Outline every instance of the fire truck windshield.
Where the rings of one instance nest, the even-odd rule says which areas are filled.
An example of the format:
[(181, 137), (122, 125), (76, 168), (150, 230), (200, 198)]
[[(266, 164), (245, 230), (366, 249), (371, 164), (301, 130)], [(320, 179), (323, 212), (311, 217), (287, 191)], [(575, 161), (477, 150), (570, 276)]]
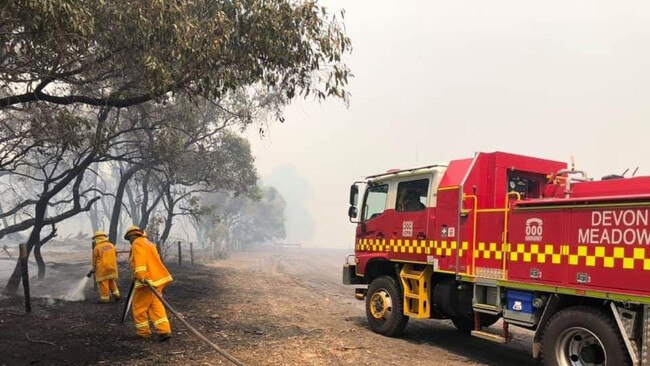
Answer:
[(371, 185), (367, 188), (364, 201), (363, 210), (363, 221), (369, 220), (380, 215), (385, 211), (387, 198), (388, 188), (388, 184), (381, 184), (377, 185)]

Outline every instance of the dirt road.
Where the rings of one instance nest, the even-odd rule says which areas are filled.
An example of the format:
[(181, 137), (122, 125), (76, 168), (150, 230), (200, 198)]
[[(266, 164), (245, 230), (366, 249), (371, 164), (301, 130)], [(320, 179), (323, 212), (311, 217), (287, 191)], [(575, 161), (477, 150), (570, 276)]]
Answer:
[[(515, 331), (513, 343), (503, 346), (466, 336), (457, 331), (449, 321), (410, 321), (405, 334), (401, 339), (383, 337), (370, 331), (365, 316), (364, 303), (354, 299), (352, 288), (341, 285), (341, 268), (346, 252), (341, 250), (304, 250), (286, 249), (269, 253), (255, 253), (256, 257), (253, 261), (250, 256), (238, 256), (232, 260), (215, 264), (220, 269), (239, 272), (243, 268), (250, 268), (264, 285), (252, 288), (249, 299), (268, 312), (269, 322), (265, 319), (258, 324), (272, 333), (262, 338), (269, 347), (278, 347), (287, 351), (269, 349), (267, 360), (274, 364), (320, 364), (327, 365), (350, 364), (375, 365), (532, 365), (536, 364), (530, 355), (531, 331)], [(284, 340), (272, 341), (273, 333), (279, 338), (288, 335)], [(294, 328), (297, 335), (290, 335)], [(261, 301), (254, 300), (259, 296)]]
[[(191, 323), (208, 337), (248, 365), (535, 365), (530, 355), (530, 332), (515, 332), (515, 342), (502, 346), (462, 335), (447, 321), (412, 321), (401, 339), (386, 338), (370, 331), (366, 322), (363, 302), (354, 300), (352, 289), (340, 284), (341, 267), (346, 251), (285, 248), (284, 249), (239, 253), (226, 260), (216, 261), (193, 267), (169, 264), (176, 281), (166, 292), (166, 297)], [(148, 365), (152, 364), (223, 365), (228, 364), (220, 356), (190, 336), (177, 321), (172, 321), (175, 337), (167, 343), (143, 342), (135, 339), (132, 326), (119, 325), (118, 317), (122, 304), (97, 304), (90, 284), (86, 289), (87, 301), (76, 303), (49, 299), (34, 299), (34, 314), (29, 316), (21, 315), (20, 298), (0, 298), (0, 345), (0, 365), (27, 364), (105, 364)], [(121, 270), (121, 286), (125, 292), (128, 285), (128, 270), (123, 263)], [(65, 272), (84, 273), (85, 267), (69, 265)]]

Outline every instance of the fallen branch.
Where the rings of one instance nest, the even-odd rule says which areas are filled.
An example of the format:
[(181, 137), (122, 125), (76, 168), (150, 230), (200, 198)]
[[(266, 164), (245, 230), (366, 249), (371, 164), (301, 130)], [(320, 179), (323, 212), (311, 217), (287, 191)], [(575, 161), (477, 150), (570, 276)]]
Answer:
[(21, 313), (20, 313), (8, 311), (0, 311), (0, 314), (5, 315), (7, 315), (20, 316), (25, 314)]
[(365, 349), (365, 347), (363, 346), (341, 346), (339, 349), (343, 351), (352, 350), (356, 350)]
[(86, 325), (89, 323), (81, 323), (83, 324), (79, 324), (74, 326), (69, 327), (69, 329), (73, 329), (81, 327)]
[(51, 342), (39, 340), (35, 340), (30, 338), (28, 334), (25, 335), (28, 341), (35, 343), (47, 344), (52, 346), (57, 347), (57, 345)]

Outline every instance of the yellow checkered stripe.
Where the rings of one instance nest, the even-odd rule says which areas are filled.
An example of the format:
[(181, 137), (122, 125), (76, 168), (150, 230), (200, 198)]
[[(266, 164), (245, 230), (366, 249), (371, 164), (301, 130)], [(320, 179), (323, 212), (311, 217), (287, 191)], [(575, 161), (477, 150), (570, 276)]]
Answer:
[(566, 263), (570, 266), (579, 266), (637, 270), (650, 270), (650, 249), (635, 247), (630, 248), (626, 247), (580, 245), (572, 248), (569, 245), (537, 244), (526, 245), (522, 244), (509, 245), (508, 252), (510, 262), (519, 262), (549, 264), (558, 264)]
[(620, 268), (625, 269), (650, 270), (650, 252), (646, 252), (646, 248), (635, 248), (617, 247), (609, 248), (605, 246), (597, 246), (593, 247), (585, 246), (578, 246), (575, 252), (571, 252), (569, 247), (565, 246), (565, 254), (568, 259), (568, 265), (581, 265), (589, 267)]
[(449, 256), (456, 255), (457, 250), (460, 257), (464, 256), (469, 246), (469, 242), (462, 242), (459, 248), (457, 241), (447, 241), (407, 239), (359, 239), (355, 246), (355, 250), (360, 251), (390, 252), (397, 253), (425, 254), (429, 255), (434, 254), (438, 256)]
[(542, 263), (561, 264), (564, 253), (568, 250), (568, 246), (564, 245), (557, 245), (547, 244), (543, 245), (537, 244), (532, 244), (527, 247), (527, 246), (523, 244), (509, 245), (509, 260), (512, 262), (516, 262), (520, 261), (528, 263), (534, 262), (537, 263)]
[(450, 256), (455, 255), (456, 250), (459, 250), (459, 256), (462, 257), (464, 256), (469, 247), (469, 242), (462, 242), (460, 248), (458, 248), (457, 241), (434, 241), (434, 254), (437, 256)]
[(491, 259), (502, 260), (504, 252), (507, 252), (507, 244), (491, 242), (489, 243), (479, 242), (475, 251), (474, 252), (474, 258), (481, 259)]
[[(571, 266), (579, 266), (639, 270), (650, 270), (650, 248), (581, 245), (572, 248), (568, 245), (542, 244), (516, 244), (488, 242), (478, 242), (473, 258), (482, 259), (503, 260), (504, 255), (509, 262), (517, 262), (559, 265), (565, 263)], [(423, 254), (441, 256), (455, 256), (458, 249), (459, 256), (463, 258), (469, 247), (468, 242), (462, 242), (460, 249), (456, 241), (417, 240), (401, 239), (360, 239), (355, 246), (356, 251), (366, 251)]]

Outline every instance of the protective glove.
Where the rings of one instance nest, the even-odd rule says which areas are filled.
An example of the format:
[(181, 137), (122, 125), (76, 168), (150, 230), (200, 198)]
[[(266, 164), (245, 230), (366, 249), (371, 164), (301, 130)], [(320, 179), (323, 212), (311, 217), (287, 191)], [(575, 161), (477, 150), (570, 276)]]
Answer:
[(149, 279), (145, 279), (143, 280), (139, 280), (140, 283), (146, 286), (154, 287), (153, 282), (153, 281)]

